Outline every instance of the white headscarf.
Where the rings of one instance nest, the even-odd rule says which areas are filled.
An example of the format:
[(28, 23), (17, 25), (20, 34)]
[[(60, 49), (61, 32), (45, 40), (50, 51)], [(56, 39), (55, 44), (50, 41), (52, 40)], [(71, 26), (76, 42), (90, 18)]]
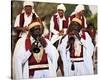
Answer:
[(23, 7), (27, 6), (28, 5), (32, 6), (32, 9), (34, 7), (34, 3), (30, 1), (26, 1), (23, 3)]
[(65, 13), (66, 9), (64, 5), (64, 4), (61, 4), (57, 6), (57, 10), (60, 9), (64, 11)]
[(80, 12), (80, 11), (85, 10), (84, 5), (78, 4), (80, 5), (77, 5), (75, 9), (71, 14), (72, 15), (73, 15)]
[(80, 4), (76, 6), (75, 11), (77, 13), (83, 10), (85, 10), (84, 5), (80, 5)]
[[(39, 17), (33, 8), (34, 8), (34, 3), (30, 1), (26, 1), (23, 3), (23, 9), (25, 6), (28, 5), (32, 6), (32, 13), (35, 13), (36, 17)], [(26, 13), (25, 12), (24, 8), (22, 11), (22, 13)]]

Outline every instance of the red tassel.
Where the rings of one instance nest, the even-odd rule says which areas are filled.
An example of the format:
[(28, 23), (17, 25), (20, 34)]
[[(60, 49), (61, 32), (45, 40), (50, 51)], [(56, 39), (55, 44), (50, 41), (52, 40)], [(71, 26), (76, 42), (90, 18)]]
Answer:
[(25, 47), (26, 51), (31, 49), (31, 42), (30, 37), (29, 35), (25, 41)]

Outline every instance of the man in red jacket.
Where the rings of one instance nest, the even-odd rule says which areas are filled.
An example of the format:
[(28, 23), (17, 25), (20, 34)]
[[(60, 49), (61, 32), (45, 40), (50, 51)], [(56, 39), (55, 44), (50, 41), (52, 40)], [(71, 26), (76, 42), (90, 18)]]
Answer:
[(69, 22), (68, 24), (68, 17), (65, 17), (64, 12), (65, 14), (66, 9), (64, 5), (65, 4), (59, 4), (57, 7), (57, 13), (55, 13), (52, 17), (50, 21), (50, 31), (52, 35), (51, 37), (51, 41), (53, 44), (58, 40), (65, 34), (66, 34), (66, 33), (68, 26)]
[(34, 3), (30, 1), (25, 1), (23, 4), (23, 8), (22, 12), (18, 15), (17, 15), (14, 26), (17, 30), (18, 32), (19, 30), (19, 35), (17, 36), (22, 37), (27, 34), (28, 30), (28, 25), (32, 22), (37, 20), (38, 16), (34, 10), (33, 7), (34, 9)]

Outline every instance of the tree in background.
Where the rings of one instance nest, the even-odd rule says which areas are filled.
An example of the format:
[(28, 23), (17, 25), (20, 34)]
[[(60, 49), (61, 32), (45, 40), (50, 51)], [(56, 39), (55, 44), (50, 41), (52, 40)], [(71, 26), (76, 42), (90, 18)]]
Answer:
[(90, 22), (93, 23), (95, 28), (96, 28), (96, 31), (98, 27), (97, 26), (97, 12), (94, 16), (93, 14), (92, 16), (87, 18), (88, 21), (92, 21)]
[(85, 17), (88, 18), (86, 17), (91, 17), (92, 15), (92, 14), (91, 10), (90, 10), (88, 5), (85, 5)]

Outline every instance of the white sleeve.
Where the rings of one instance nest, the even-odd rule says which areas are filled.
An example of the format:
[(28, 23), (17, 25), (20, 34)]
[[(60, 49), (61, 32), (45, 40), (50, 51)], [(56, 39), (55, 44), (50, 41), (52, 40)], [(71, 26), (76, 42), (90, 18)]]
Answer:
[(59, 55), (57, 49), (50, 43), (51, 42), (46, 39), (47, 43), (48, 43), (45, 49), (45, 50), (48, 55), (48, 56), (50, 59), (55, 68), (56, 71), (57, 67), (57, 63)]
[(86, 55), (92, 57), (93, 55), (94, 46), (92, 42), (92, 40), (88, 33), (86, 32), (85, 31), (86, 36), (86, 40), (85, 40), (83, 45), (85, 46), (85, 49), (87, 53)]
[(69, 60), (69, 51), (68, 53), (69, 49), (66, 49), (68, 38), (68, 37), (67, 35), (64, 39), (63, 38), (59, 48), (60, 54), (63, 61), (64, 62)]
[(92, 58), (93, 54), (94, 46), (91, 38), (87, 32), (87, 40), (88, 38), (87, 44), (90, 55)]
[(22, 65), (20, 61), (21, 60), (17, 60), (17, 62), (13, 57), (13, 78), (17, 80), (22, 79)]
[(14, 27), (19, 26), (20, 15), (17, 15), (14, 25)]
[(13, 69), (15, 78), (18, 79), (18, 80), (23, 78), (23, 72), (22, 69), (23, 71), (23, 66), (22, 65), (27, 62), (27, 61), (31, 54), (28, 49), (28, 51), (25, 50), (25, 40), (22, 38), (20, 38), (17, 43), (15, 47), (13, 58)]
[(60, 45), (60, 49), (59, 47), (60, 51), (64, 49), (62, 48), (65, 48), (67, 46), (68, 36), (65, 36), (62, 40), (61, 44)]
[(87, 28), (86, 18), (84, 16), (84, 27)]
[(58, 34), (59, 32), (54, 29), (54, 25), (53, 16), (50, 21), (50, 31), (54, 34)]
[[(88, 74), (93, 74), (95, 72), (93, 71), (93, 60), (92, 60), (92, 56), (93, 56), (94, 45), (93, 45), (92, 40), (88, 33), (86, 33), (86, 40), (84, 40), (84, 43), (85, 43), (85, 48), (83, 48), (83, 52), (84, 54), (83, 55), (85, 56), (83, 57), (84, 58), (84, 66), (86, 69), (87, 70)], [(84, 45), (84, 44), (83, 45)], [(84, 47), (84, 46), (83, 47)]]

